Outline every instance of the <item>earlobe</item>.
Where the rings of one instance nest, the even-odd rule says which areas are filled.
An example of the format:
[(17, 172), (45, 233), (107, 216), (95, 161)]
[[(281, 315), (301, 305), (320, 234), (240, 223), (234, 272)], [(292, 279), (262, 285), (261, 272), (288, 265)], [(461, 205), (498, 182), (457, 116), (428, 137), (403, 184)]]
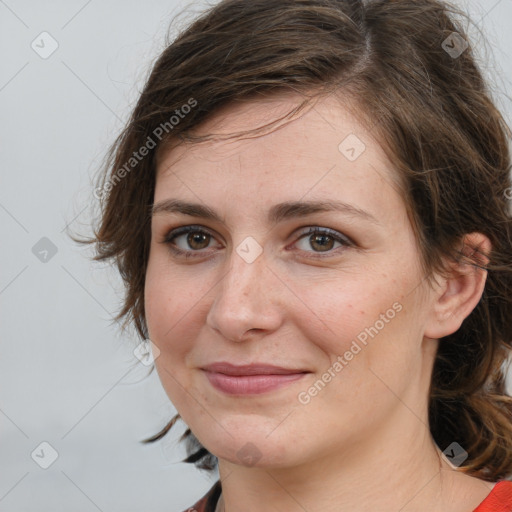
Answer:
[(451, 272), (448, 276), (439, 278), (434, 297), (430, 305), (431, 310), (424, 334), (427, 338), (438, 339), (456, 332), (460, 327), (465, 318), (467, 318), (477, 305), (483, 293), (487, 277), (486, 267), (489, 262), (489, 257), (491, 250), (491, 243), (488, 237), (481, 233), (474, 233), (465, 235), (461, 250), (461, 256), (458, 262), (448, 264)]

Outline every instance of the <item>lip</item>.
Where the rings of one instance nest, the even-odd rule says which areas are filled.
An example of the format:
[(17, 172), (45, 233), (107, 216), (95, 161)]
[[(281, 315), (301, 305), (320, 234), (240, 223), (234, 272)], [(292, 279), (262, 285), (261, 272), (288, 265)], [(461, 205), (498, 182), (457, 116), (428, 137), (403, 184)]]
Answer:
[(309, 372), (305, 369), (292, 369), (264, 363), (254, 363), (247, 365), (236, 365), (226, 362), (218, 362), (202, 367), (202, 369), (212, 372), (235, 376), (267, 375), (278, 375), (295, 374)]
[(235, 395), (259, 394), (281, 388), (305, 376), (309, 371), (302, 369), (293, 369), (259, 363), (247, 365), (235, 365), (225, 362), (218, 362), (201, 368), (205, 371), (206, 376), (213, 387), (227, 394)]

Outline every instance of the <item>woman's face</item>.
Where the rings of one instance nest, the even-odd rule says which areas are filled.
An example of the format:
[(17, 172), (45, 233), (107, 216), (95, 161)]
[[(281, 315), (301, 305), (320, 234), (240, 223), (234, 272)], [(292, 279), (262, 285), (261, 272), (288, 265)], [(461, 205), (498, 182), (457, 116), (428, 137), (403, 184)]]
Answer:
[[(284, 468), (341, 452), (346, 461), (364, 446), (380, 449), (383, 437), (425, 432), (427, 399), (436, 341), (424, 336), (431, 299), (421, 270), (418, 250), (402, 197), (394, 184), (392, 166), (372, 136), (333, 96), (318, 102), (314, 108), (272, 133), (237, 141), (230, 140), (182, 146), (162, 154), (158, 161), (150, 253), (145, 286), (145, 307), (150, 338), (160, 351), (155, 363), (163, 386), (180, 415), (204, 446), (218, 457), (239, 464)], [(198, 133), (230, 133), (250, 129), (278, 118), (298, 103), (301, 97), (289, 95), (230, 106), (203, 125)], [(225, 366), (206, 368), (216, 363), (268, 366), (237, 371)], [(194, 225), (189, 234), (176, 230)]]

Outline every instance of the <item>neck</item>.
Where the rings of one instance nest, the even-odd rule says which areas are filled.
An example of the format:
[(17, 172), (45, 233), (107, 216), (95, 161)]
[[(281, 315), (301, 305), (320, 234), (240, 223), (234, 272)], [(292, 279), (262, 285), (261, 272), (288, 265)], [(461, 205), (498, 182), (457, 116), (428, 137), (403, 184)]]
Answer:
[[(400, 418), (398, 423), (376, 426), (373, 437), (364, 444), (357, 442), (345, 442), (345, 446), (332, 449), (317, 458), (292, 467), (245, 467), (219, 458), (219, 472), (222, 485), (222, 493), (217, 512), (233, 512), (239, 509), (242, 502), (244, 512), (269, 512), (286, 510), (290, 512), (375, 512), (396, 512), (467, 511), (481, 502), (474, 501), (475, 493), (463, 504), (464, 497), (453, 489), (462, 490), (468, 479), (477, 480), (456, 470), (441, 457), (441, 452), (432, 439), (428, 426), (410, 411), (401, 407), (400, 414), (411, 416), (404, 421), (404, 417)], [(396, 430), (396, 424), (414, 426), (410, 429)], [(488, 489), (483, 487), (478, 499), (485, 495)]]

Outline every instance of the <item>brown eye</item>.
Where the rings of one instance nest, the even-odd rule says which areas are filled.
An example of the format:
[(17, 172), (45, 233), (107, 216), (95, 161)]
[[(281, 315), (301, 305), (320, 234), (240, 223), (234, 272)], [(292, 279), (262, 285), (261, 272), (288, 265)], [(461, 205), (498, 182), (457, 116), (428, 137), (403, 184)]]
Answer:
[[(303, 248), (299, 247), (302, 251), (313, 253), (335, 253), (335, 249), (342, 247), (350, 247), (355, 245), (348, 237), (328, 228), (324, 228), (312, 227), (306, 232), (302, 234), (297, 242), (303, 243)], [(334, 247), (336, 243), (339, 243), (338, 247)], [(313, 251), (307, 249), (313, 247)]]
[(329, 250), (333, 248), (334, 242), (333, 238), (328, 235), (322, 234), (314, 234), (310, 236), (309, 241), (312, 247), (318, 248), (321, 252)]
[[(186, 238), (188, 244), (190, 248), (197, 250), (203, 249), (207, 247), (209, 243), (210, 238), (211, 238), (209, 234), (202, 232), (195, 231), (193, 232), (189, 232)], [(205, 243), (206, 240), (206, 245)]]
[(166, 236), (162, 242), (167, 245), (172, 252), (177, 255), (185, 255), (186, 257), (203, 256), (207, 252), (203, 249), (207, 249), (214, 238), (212, 234), (198, 226), (185, 226), (170, 231)]

